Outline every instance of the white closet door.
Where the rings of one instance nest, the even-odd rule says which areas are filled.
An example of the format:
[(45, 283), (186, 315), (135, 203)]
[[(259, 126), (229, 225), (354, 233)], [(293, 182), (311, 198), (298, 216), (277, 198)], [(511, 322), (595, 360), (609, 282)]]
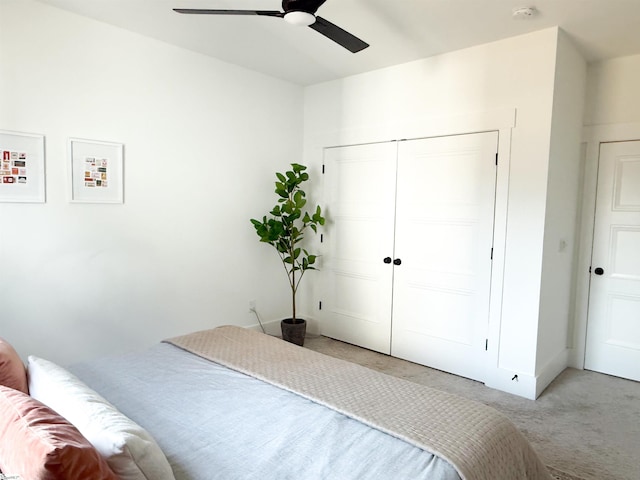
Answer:
[(397, 146), (395, 142), (375, 144), (330, 148), (325, 151), (325, 201), (328, 224), (324, 230), (324, 254), (321, 260), (322, 294), (322, 306), (319, 314), (324, 335), (384, 353), (390, 354), (392, 275), (392, 263), (384, 263), (383, 258), (393, 256), (395, 189)]
[(640, 141), (606, 143), (601, 145), (599, 167), (592, 261), (592, 274), (590, 291), (585, 368), (634, 380), (640, 381)]
[(485, 349), (488, 328), (496, 173), (497, 132), (484, 133), (406, 141), (399, 143), (397, 191), (395, 259), (402, 263), (394, 268), (394, 288), (392, 334), (392, 355), (476, 380), (483, 380)]

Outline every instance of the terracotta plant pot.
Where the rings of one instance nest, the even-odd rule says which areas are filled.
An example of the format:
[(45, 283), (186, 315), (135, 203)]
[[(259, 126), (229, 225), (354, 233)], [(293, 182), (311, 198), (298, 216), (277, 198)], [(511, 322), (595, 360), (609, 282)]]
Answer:
[(306, 328), (307, 322), (302, 319), (296, 319), (296, 323), (293, 323), (292, 318), (282, 319), (281, 324), (282, 338), (286, 341), (303, 347), (306, 332)]

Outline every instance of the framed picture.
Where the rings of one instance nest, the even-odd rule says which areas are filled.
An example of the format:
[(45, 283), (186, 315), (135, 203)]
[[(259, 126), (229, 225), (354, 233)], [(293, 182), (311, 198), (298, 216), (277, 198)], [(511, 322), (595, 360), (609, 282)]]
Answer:
[(0, 130), (0, 202), (30, 202), (41, 203), (45, 202), (45, 161), (44, 136), (40, 135)]
[(123, 144), (70, 138), (68, 148), (70, 163), (71, 202), (94, 203), (123, 203)]

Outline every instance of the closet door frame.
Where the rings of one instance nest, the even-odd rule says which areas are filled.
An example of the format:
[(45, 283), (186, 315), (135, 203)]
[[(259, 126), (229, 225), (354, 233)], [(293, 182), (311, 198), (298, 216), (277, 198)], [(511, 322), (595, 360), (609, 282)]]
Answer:
[[(535, 387), (535, 378), (528, 379), (522, 378), (516, 388), (511, 380), (512, 372), (500, 367), (499, 354), (506, 245), (506, 239), (512, 130), (516, 127), (516, 108), (500, 108), (488, 111), (450, 117), (408, 118), (396, 124), (355, 129), (329, 129), (305, 139), (304, 152), (304, 160), (307, 165), (315, 165), (319, 171), (323, 162), (325, 148), (352, 144), (377, 143), (398, 140), (498, 131), (498, 166), (496, 184), (496, 199), (494, 225), (494, 251), (491, 290), (485, 383), (490, 386), (515, 393), (526, 392)], [(309, 294), (306, 298), (310, 307), (311, 317), (318, 316), (318, 289), (308, 289)], [(324, 179), (315, 185), (314, 194), (323, 199)], [(315, 323), (317, 330), (322, 333), (322, 323)]]

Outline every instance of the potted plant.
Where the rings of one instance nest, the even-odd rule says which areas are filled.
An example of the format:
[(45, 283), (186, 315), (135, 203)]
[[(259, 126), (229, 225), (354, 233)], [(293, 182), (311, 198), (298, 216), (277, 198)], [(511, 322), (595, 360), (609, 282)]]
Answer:
[(278, 197), (277, 203), (269, 213), (270, 217), (264, 216), (262, 220), (250, 219), (261, 242), (267, 243), (275, 248), (286, 271), (291, 291), (292, 305), (292, 317), (281, 321), (282, 339), (303, 346), (306, 329), (306, 321), (297, 317), (296, 308), (296, 296), (301, 279), (308, 270), (315, 270), (316, 255), (310, 253), (300, 246), (308, 227), (316, 234), (318, 226), (324, 225), (325, 221), (319, 205), (309, 211), (302, 211), (307, 202), (305, 192), (301, 185), (309, 179), (306, 166), (294, 163), (291, 170), (281, 173), (276, 172), (275, 192)]

